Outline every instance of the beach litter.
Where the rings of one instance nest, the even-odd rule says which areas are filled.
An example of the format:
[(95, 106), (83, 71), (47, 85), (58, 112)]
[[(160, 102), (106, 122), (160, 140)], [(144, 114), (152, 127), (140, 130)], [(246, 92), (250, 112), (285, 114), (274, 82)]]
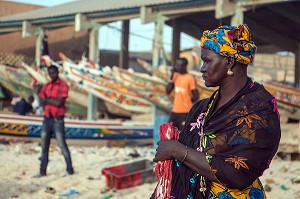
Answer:
[(52, 187), (47, 187), (45, 191), (46, 193), (55, 194), (56, 192), (56, 190)]
[(102, 169), (102, 174), (105, 176), (106, 180), (106, 186), (110, 189), (116, 190), (119, 189), (123, 189), (136, 186), (141, 185), (144, 183), (148, 183), (153, 182), (155, 181), (155, 177), (153, 173), (153, 162), (147, 159), (141, 159), (139, 160), (133, 161), (122, 164), (116, 165), (110, 166), (112, 167), (107, 167)]
[(77, 188), (70, 188), (68, 193), (62, 195), (65, 196), (71, 196), (72, 195), (79, 194), (79, 192), (75, 189)]

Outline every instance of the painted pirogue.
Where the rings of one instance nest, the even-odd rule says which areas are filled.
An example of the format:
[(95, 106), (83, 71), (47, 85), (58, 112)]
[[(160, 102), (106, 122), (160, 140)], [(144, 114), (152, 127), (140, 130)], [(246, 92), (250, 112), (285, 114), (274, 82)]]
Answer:
[[(282, 112), (286, 111), (290, 118), (300, 120), (300, 88), (298, 88), (284, 84), (272, 81), (262, 81), (258, 79), (253, 78), (256, 82), (263, 84), (266, 89), (273, 95), (275, 96), (277, 101), (279, 110)], [(168, 66), (159, 66), (158, 68), (154, 68), (150, 66), (146, 63), (140, 60), (139, 63), (155, 76), (165, 80), (165, 81), (169, 81), (170, 72), (172, 67)], [(192, 70), (188, 71), (195, 77), (200, 95), (200, 99), (206, 98), (210, 96), (217, 88), (209, 88), (205, 86), (200, 72)]]
[(96, 76), (90, 73), (88, 73), (82, 70), (78, 70), (69, 63), (65, 61), (63, 64), (65, 72), (65, 76), (72, 81), (77, 83), (78, 86), (88, 92), (93, 94), (99, 98), (109, 102), (113, 104), (117, 107), (135, 113), (146, 113), (151, 112), (151, 107), (149, 102), (140, 97), (135, 93), (127, 90), (121, 85), (117, 87), (116, 83), (112, 81), (108, 82), (107, 79)]
[(170, 112), (172, 108), (172, 98), (170, 98), (165, 94), (165, 90), (166, 82), (161, 79), (154, 76), (149, 76), (148, 74), (140, 73), (128, 70), (122, 69), (118, 67), (114, 66), (113, 69), (113, 74), (116, 79), (130, 90), (134, 91), (136, 93), (143, 98), (151, 102), (165, 111)]
[[(131, 121), (111, 120), (100, 120), (96, 121), (92, 120), (77, 120), (66, 118), (65, 121), (66, 138), (81, 139), (146, 139), (151, 139), (149, 140), (152, 144), (153, 131), (153, 127), (151, 123), (147, 122), (135, 122)], [(5, 114), (0, 114), (0, 135), (11, 135), (20, 136), (39, 137), (42, 127), (42, 117), (25, 116)]]

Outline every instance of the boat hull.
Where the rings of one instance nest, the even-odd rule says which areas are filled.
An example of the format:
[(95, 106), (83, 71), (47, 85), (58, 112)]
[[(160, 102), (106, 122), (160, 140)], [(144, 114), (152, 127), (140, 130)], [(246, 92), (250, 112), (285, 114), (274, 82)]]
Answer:
[[(77, 139), (144, 139), (153, 137), (153, 126), (145, 123), (137, 122), (123, 122), (119, 120), (86, 121), (77, 120), (65, 119), (65, 134), (66, 138)], [(7, 135), (14, 135), (35, 137), (39, 137), (41, 132), (42, 126), (42, 122), (43, 118), (39, 117), (0, 114), (0, 134)], [(54, 133), (52, 136), (54, 137)]]

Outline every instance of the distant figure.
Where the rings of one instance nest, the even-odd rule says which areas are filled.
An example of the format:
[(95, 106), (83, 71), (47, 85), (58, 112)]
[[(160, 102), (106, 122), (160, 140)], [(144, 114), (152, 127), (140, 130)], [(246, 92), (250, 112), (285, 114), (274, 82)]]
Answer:
[(32, 112), (33, 109), (31, 103), (32, 105), (33, 100), (34, 100), (33, 96), (30, 96), (28, 99), (28, 103), (24, 98), (20, 98), (22, 99), (16, 103), (13, 109), (13, 112), (15, 112), (19, 114), (20, 115), (27, 115)]
[(33, 93), (34, 99), (33, 103), (32, 101), (32, 105), (33, 111), (32, 112), (36, 115), (40, 115), (42, 114), (44, 109), (41, 103), (41, 100), (39, 94), (42, 88), (42, 85), (36, 85), (33, 89), (34, 91), (34, 95)]
[(187, 72), (187, 68), (188, 62), (186, 58), (178, 58), (175, 63), (175, 65), (173, 68), (171, 78), (171, 82), (168, 83), (166, 87), (166, 93), (169, 95), (175, 88), (175, 93), (172, 112), (170, 116), (169, 122), (173, 122), (173, 126), (177, 127), (179, 131), (183, 128), (186, 118), (194, 102), (196, 102), (199, 98), (199, 93), (196, 87), (196, 82), (193, 76)]
[(19, 102), (22, 98), (19, 96), (14, 94), (11, 101), (11, 105), (14, 106), (15, 106), (17, 102)]
[(42, 42), (42, 55), (49, 55), (48, 40), (48, 39), (47, 35), (44, 35)]
[(44, 118), (43, 125), (41, 133), (41, 142), (42, 152), (41, 157), (40, 172), (33, 177), (37, 177), (35, 178), (46, 176), (46, 172), (48, 161), (48, 156), (49, 148), (52, 132), (54, 132), (58, 146), (59, 146), (64, 156), (67, 167), (66, 169), (67, 173), (64, 175), (70, 175), (74, 174), (70, 153), (67, 144), (65, 140), (65, 132), (64, 119), (66, 108), (65, 106), (69, 88), (66, 82), (59, 78), (59, 72), (57, 67), (53, 65), (48, 67), (48, 73), (51, 79), (51, 81), (44, 85), (40, 93), (41, 101), (44, 106)]

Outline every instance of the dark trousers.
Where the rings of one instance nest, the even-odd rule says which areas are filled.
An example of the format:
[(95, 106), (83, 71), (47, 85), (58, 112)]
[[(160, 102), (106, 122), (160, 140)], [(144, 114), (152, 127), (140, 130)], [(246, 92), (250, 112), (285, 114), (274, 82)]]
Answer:
[(172, 112), (170, 116), (169, 122), (173, 122), (173, 126), (177, 127), (180, 132), (185, 124), (186, 118), (188, 114), (189, 113), (178, 113)]
[(42, 174), (46, 174), (47, 166), (48, 162), (49, 150), (50, 142), (52, 133), (54, 132), (56, 138), (57, 144), (60, 148), (64, 156), (67, 167), (67, 172), (71, 174), (74, 172), (73, 170), (71, 157), (70, 154), (67, 144), (65, 140), (65, 138), (64, 117), (52, 118), (54, 117), (50, 118), (44, 118), (41, 135), (41, 142), (42, 152), (41, 156), (40, 173)]

